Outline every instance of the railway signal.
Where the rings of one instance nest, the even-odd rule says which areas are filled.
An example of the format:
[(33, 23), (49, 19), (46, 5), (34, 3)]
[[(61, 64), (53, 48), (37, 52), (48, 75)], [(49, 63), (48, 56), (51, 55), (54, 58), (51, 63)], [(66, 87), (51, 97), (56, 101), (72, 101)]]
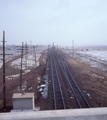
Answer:
[(5, 56), (8, 55), (14, 55), (12, 54), (5, 54), (5, 41), (6, 43), (5, 38), (5, 31), (3, 31), (3, 42), (2, 40), (3, 44), (3, 54), (0, 54), (1, 55), (3, 55), (3, 103), (4, 111), (6, 111), (6, 87), (5, 74)]

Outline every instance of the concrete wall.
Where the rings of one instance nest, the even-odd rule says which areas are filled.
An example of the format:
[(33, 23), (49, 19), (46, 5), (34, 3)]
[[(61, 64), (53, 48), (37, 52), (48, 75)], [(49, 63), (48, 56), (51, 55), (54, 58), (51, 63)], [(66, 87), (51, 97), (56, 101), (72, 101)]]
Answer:
[(20, 120), (24, 119), (29, 120), (107, 120), (107, 108), (92, 108), (88, 109), (75, 109), (63, 110), (59, 110), (43, 111), (27, 112), (22, 112), (6, 113), (1, 113), (0, 116), (0, 120)]
[(19, 99), (21, 98), (17, 99), (13, 99), (13, 110), (24, 109), (33, 109), (33, 100), (30, 98), (21, 99), (23, 98)]

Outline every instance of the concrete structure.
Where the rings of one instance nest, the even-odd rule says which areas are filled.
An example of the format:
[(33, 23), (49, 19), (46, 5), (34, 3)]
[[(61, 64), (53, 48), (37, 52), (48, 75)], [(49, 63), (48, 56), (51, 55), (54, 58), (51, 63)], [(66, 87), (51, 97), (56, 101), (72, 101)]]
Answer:
[(12, 98), (13, 100), (13, 110), (17, 110), (30, 109), (34, 109), (35, 106), (34, 101), (34, 93), (24, 93), (26, 94), (18, 93), (14, 93)]
[(22, 112), (6, 113), (1, 113), (0, 116), (0, 120), (23, 120), (21, 119), (28, 120), (107, 120), (107, 108), (92, 108), (88, 109), (73, 109), (63, 110), (59, 110), (43, 111), (26, 112)]

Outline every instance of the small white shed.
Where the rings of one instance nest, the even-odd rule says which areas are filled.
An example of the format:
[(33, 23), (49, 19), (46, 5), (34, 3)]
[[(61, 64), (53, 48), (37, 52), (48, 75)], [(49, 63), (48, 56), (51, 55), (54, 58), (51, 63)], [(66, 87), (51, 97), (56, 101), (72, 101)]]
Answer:
[(25, 94), (19, 93), (14, 93), (12, 98), (13, 100), (13, 110), (20, 110), (29, 109), (33, 109), (34, 111), (35, 106), (34, 97), (34, 93), (23, 93)]

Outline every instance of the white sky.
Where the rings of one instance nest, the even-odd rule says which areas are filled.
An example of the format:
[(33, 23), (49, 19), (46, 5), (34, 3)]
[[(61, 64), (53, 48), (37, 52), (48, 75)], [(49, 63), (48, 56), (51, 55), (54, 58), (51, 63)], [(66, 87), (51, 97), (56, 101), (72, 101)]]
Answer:
[(22, 44), (20, 43), (27, 41), (30, 45), (30, 41), (32, 41), (32, 44), (50, 44), (54, 43), (60, 45), (72, 45), (72, 40), (74, 40), (76, 45), (107, 45), (107, 0), (0, 0), (0, 40), (2, 40), (3, 29), (6, 33), (6, 40), (8, 44)]

